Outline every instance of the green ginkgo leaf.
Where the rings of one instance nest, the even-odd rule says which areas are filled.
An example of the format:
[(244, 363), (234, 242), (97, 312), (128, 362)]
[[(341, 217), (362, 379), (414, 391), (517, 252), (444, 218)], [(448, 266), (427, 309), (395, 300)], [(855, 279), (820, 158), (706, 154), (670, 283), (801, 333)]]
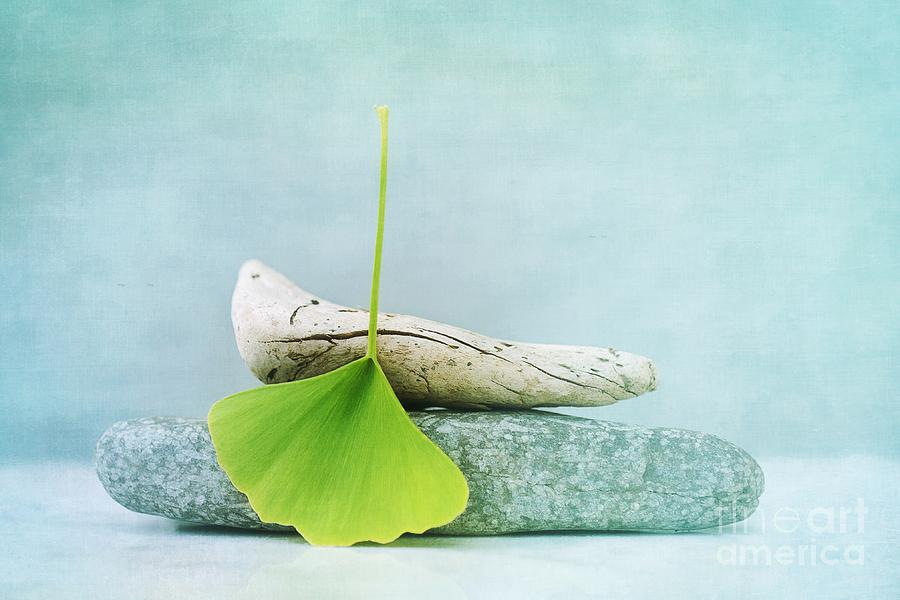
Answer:
[(365, 356), (331, 372), (304, 380), (261, 387), (226, 397), (213, 405), (207, 420), (219, 463), (237, 489), (244, 493), (262, 521), (293, 526), (311, 544), (348, 546), (360, 541), (391, 542), (405, 532), (419, 533), (450, 522), (465, 509), (469, 491), (464, 477), (453, 461), (416, 428), (402, 407), (378, 363), (376, 340), (378, 297), (386, 189), (388, 107), (376, 107), (381, 125), (381, 172), (367, 352)]

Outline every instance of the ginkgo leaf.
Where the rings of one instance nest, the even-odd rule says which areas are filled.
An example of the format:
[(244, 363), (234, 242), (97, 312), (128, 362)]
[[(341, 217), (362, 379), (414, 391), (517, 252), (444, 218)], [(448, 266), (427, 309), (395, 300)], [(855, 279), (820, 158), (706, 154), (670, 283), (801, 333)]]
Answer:
[(416, 428), (399, 402), (377, 360), (377, 310), (386, 190), (387, 139), (387, 107), (377, 107), (382, 133), (381, 177), (367, 355), (331, 372), (308, 379), (251, 389), (222, 399), (211, 407), (208, 422), (218, 461), (236, 488), (244, 493), (262, 521), (293, 526), (309, 543), (327, 545), (350, 545), (360, 541), (391, 542), (405, 532), (419, 533), (450, 522), (465, 509), (469, 490), (463, 474), (447, 455)]
[(219, 460), (235, 487), (245, 493), (262, 521), (292, 525), (312, 544), (349, 545), (362, 540), (389, 543), (405, 532), (419, 533), (453, 520), (465, 508), (468, 492), (465, 479), (454, 463), (413, 424), (397, 399), (378, 363), (368, 356), (325, 374), (305, 380), (273, 385), (238, 393), (217, 403), (209, 414), (209, 427)]

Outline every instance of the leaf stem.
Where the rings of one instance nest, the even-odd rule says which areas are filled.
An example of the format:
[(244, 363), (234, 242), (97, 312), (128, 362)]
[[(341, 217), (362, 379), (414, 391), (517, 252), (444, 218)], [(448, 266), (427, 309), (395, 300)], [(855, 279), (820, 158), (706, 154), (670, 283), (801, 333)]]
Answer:
[(386, 193), (388, 138), (388, 106), (375, 106), (381, 128), (381, 150), (380, 173), (379, 200), (375, 250), (370, 302), (369, 322), (366, 355), (377, 361), (377, 349), (376, 345), (380, 272), (382, 251)]

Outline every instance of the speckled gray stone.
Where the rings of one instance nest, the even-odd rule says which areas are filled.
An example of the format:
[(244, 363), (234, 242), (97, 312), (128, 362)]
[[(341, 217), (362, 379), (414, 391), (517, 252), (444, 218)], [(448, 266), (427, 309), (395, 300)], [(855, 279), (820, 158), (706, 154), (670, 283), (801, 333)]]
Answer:
[[(458, 519), (432, 533), (476, 535), (555, 530), (640, 530), (673, 531), (707, 528), (744, 519), (754, 511), (763, 488), (763, 474), (757, 463), (742, 449), (711, 435), (675, 429), (641, 427), (535, 411), (495, 412), (426, 411), (409, 413), (416, 424), (462, 468), (471, 489), (468, 507)], [(103, 486), (117, 502), (134, 511), (198, 523), (260, 529), (285, 529), (280, 526), (262, 524), (243, 494), (236, 490), (217, 464), (205, 420), (162, 417), (131, 420), (112, 425), (97, 443), (96, 468)]]

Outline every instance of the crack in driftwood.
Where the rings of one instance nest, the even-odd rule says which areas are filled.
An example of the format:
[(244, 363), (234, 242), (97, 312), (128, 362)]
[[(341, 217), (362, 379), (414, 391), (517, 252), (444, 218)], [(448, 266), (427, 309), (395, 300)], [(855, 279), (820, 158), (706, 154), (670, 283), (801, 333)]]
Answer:
[(300, 374), (304, 371), (315, 361), (336, 347), (336, 342), (330, 342), (331, 345), (322, 350), (311, 355), (301, 355), (296, 359), (296, 367), (292, 376), (292, 380), (296, 380)]
[(423, 382), (425, 386), (426, 392), (426, 397), (430, 397), (432, 394), (430, 384), (425, 374), (424, 368), (422, 372), (418, 372), (412, 369), (405, 367), (404, 368), (415, 377)]
[[(344, 340), (368, 336), (368, 330), (354, 330), (347, 332), (314, 334), (302, 337), (271, 339), (273, 340), (260, 340), (261, 343), (302, 343), (308, 341), (327, 341), (333, 343), (337, 340)], [(615, 396), (605, 389), (557, 375), (542, 368), (527, 360), (522, 360), (523, 363), (555, 379), (580, 387), (597, 390), (616, 401)], [(443, 340), (415, 332), (389, 329), (377, 329), (377, 335), (409, 337), (427, 340), (441, 344), (456, 350), (458, 347)], [(422, 330), (442, 336), (455, 341), (484, 355), (493, 357), (511, 364), (517, 364), (504, 357), (473, 345), (453, 336), (433, 330), (423, 328)], [(620, 383), (598, 374), (583, 372), (595, 376), (616, 386), (633, 397), (637, 395)], [(496, 384), (520, 396), (524, 393), (514, 390), (492, 380)], [(311, 362), (323, 354), (323, 352), (312, 357), (304, 364), (304, 368)]]
[(484, 355), (489, 356), (514, 364), (513, 361), (494, 353), (475, 346), (460, 339), (442, 332), (423, 328), (422, 330), (437, 334), (457, 342), (465, 346), (475, 350)]
[[(567, 367), (567, 369), (573, 372), (581, 373), (599, 378), (619, 388), (625, 392), (632, 395), (632, 397), (638, 396), (631, 390), (627, 387), (621, 383), (609, 378), (599, 374), (591, 371), (577, 370)], [(613, 366), (613, 370), (618, 374), (618, 373)]]
[[(368, 336), (368, 330), (356, 330), (352, 331), (339, 333), (327, 333), (313, 334), (308, 336), (291, 338), (280, 338), (269, 340), (260, 340), (260, 343), (302, 343), (308, 341), (328, 341), (333, 343), (336, 340), (344, 340)], [(378, 329), (376, 334), (387, 336), (398, 336), (413, 337), (427, 340), (439, 343), (455, 349), (456, 346), (432, 337), (407, 331), (386, 329)]]
[(552, 373), (528, 361), (523, 360), (524, 363), (545, 374), (555, 379), (562, 381), (581, 387), (598, 390), (612, 398), (616, 401), (616, 398), (608, 391), (600, 387), (594, 386), (566, 378)]
[(507, 386), (501, 383), (495, 379), (491, 377), (490, 381), (501, 388), (505, 389), (519, 397), (522, 398), (525, 394), (523, 391), (517, 390)]

